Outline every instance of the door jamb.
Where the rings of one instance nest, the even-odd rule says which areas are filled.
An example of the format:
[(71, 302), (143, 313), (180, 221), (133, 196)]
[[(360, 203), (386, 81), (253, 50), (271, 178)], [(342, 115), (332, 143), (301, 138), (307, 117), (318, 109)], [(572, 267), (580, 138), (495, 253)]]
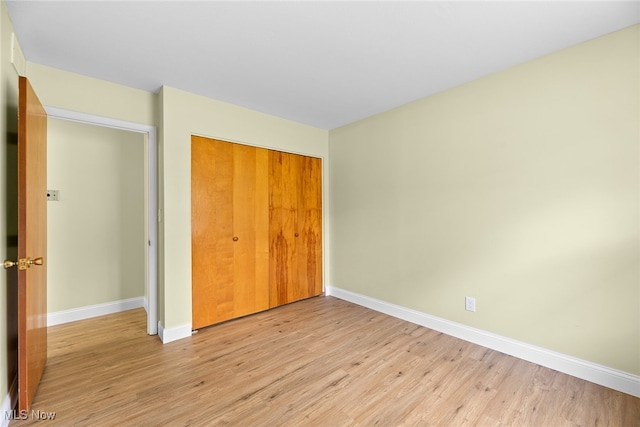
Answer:
[(147, 333), (155, 336), (158, 332), (158, 316), (157, 312), (158, 302), (158, 229), (157, 225), (158, 219), (157, 187), (158, 183), (157, 166), (157, 136), (156, 127), (132, 122), (52, 107), (44, 106), (48, 117), (129, 131), (146, 135), (148, 144), (148, 175), (147, 179), (148, 185), (146, 189), (148, 206), (148, 240), (147, 287)]

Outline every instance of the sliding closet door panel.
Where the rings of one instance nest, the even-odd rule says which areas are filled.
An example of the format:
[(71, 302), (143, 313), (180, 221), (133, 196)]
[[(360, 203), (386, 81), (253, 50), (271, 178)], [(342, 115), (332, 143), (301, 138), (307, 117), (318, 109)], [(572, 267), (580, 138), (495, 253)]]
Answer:
[(269, 186), (270, 194), (269, 198), (270, 228), (269, 236), (270, 242), (270, 306), (273, 307), (284, 304), (294, 300), (292, 295), (295, 290), (292, 285), (295, 280), (296, 270), (293, 261), (295, 254), (295, 243), (293, 237), (297, 229), (297, 215), (298, 183), (296, 161), (295, 157), (276, 151), (269, 151), (269, 173), (270, 179)]
[(265, 150), (194, 136), (192, 140), (192, 327), (196, 329), (269, 308), (268, 262), (268, 156)]
[(268, 196), (268, 150), (234, 144), (234, 183), (233, 188), (234, 196), (233, 223), (234, 257), (234, 305), (233, 318), (269, 309), (269, 248), (268, 233), (269, 225)]
[(293, 154), (270, 151), (270, 254), (271, 258), (270, 269), (270, 305), (273, 307), (317, 295), (322, 294), (321, 177), (321, 160)]
[(298, 202), (298, 217), (297, 221), (299, 237), (296, 241), (299, 280), (302, 284), (301, 299), (322, 294), (322, 216), (321, 159), (304, 156), (300, 156), (300, 171), (301, 181)]
[(219, 319), (229, 316), (233, 309), (234, 282), (233, 207), (233, 194), (231, 190), (233, 183), (233, 147), (229, 144), (218, 143), (204, 138), (192, 137), (191, 167), (192, 177), (191, 182), (192, 230), (192, 327), (195, 329), (215, 323)]

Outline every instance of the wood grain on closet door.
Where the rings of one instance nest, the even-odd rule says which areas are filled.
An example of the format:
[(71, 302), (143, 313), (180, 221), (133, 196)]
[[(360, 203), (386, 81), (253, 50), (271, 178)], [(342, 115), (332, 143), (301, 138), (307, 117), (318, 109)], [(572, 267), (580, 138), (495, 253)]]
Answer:
[(322, 294), (322, 232), (321, 179), (321, 159), (275, 151), (269, 151), (270, 169), (270, 233), (270, 306), (274, 307), (317, 295)]
[(268, 264), (268, 155), (267, 150), (200, 137), (193, 136), (192, 142), (192, 328), (196, 329), (244, 315), (267, 309), (269, 305)]
[(299, 299), (319, 295), (323, 292), (322, 281), (322, 183), (321, 174), (322, 168), (321, 159), (307, 156), (299, 156), (300, 174), (301, 183), (299, 187), (297, 219), (298, 236), (296, 240), (296, 246), (298, 269), (298, 278), (301, 284)]

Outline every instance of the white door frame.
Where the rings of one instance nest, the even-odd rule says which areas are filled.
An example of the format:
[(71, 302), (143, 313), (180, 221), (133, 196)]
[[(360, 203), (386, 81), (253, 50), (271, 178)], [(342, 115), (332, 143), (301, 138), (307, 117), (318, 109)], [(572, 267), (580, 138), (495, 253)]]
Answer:
[(48, 117), (88, 124), (124, 130), (139, 133), (146, 135), (148, 144), (148, 185), (146, 189), (148, 205), (148, 240), (147, 287), (147, 334), (156, 335), (158, 330), (157, 308), (158, 304), (157, 267), (158, 262), (157, 215), (158, 210), (157, 197), (157, 146), (156, 127), (84, 113), (52, 107), (45, 106)]

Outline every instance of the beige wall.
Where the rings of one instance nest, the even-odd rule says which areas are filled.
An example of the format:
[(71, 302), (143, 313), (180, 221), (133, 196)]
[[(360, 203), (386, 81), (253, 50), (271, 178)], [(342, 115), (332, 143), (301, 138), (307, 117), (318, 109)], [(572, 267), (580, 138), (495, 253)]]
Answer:
[[(160, 319), (164, 319), (163, 327), (168, 328), (184, 327), (191, 324), (191, 261), (190, 160), (190, 137), (195, 134), (235, 142), (320, 157), (326, 160), (328, 148), (328, 132), (315, 128), (192, 94), (165, 86), (160, 95), (160, 115), (162, 122), (159, 159), (159, 172), (162, 181), (159, 202), (164, 215), (160, 231), (160, 258), (172, 261), (164, 264), (159, 276), (161, 295)], [(324, 187), (328, 185), (327, 161), (324, 161)], [(327, 194), (325, 190), (325, 203), (328, 203)], [(328, 267), (325, 262), (325, 275)], [(328, 223), (325, 217), (325, 229)]]
[(60, 201), (48, 202), (48, 309), (49, 313), (144, 296), (146, 279), (145, 254), (146, 248), (144, 138), (143, 134), (57, 119), (48, 119), (48, 189), (60, 190)]
[[(331, 285), (635, 374), (640, 374), (639, 180), (640, 78), (638, 25), (475, 81), (330, 132), (331, 215)], [(464, 310), (465, 295), (477, 298), (477, 313)]]
[(146, 125), (155, 126), (157, 118), (157, 95), (152, 93), (89, 77), (30, 62), (27, 63), (27, 76), (43, 104), (47, 107), (54, 107)]

